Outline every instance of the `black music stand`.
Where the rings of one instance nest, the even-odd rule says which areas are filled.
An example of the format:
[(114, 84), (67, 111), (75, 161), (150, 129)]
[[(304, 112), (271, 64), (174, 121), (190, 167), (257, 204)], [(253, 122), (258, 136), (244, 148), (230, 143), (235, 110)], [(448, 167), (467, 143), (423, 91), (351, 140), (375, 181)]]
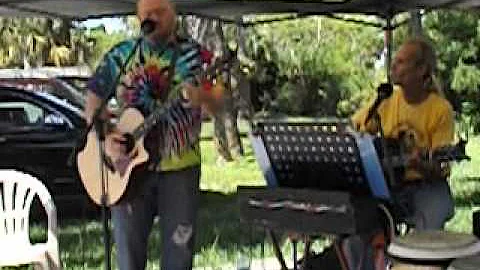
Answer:
[[(255, 123), (250, 137), (254, 151), (267, 183), (269, 189), (279, 189), (281, 194), (285, 192), (282, 188), (290, 189), (294, 193), (293, 189), (325, 191), (335, 195), (337, 191), (355, 198), (369, 198), (373, 200), (387, 201), (391, 199), (388, 186), (373, 143), (373, 138), (366, 134), (360, 134), (350, 130), (348, 122), (342, 120), (298, 122), (264, 120)], [(276, 252), (277, 258), (285, 269), (285, 264), (275, 241), (274, 235), (270, 231)], [(270, 192), (266, 190), (267, 198), (272, 198)], [(241, 210), (241, 215), (251, 220), (252, 216), (243, 215)], [(258, 223), (265, 225), (265, 220), (258, 220)], [(296, 261), (295, 246), (294, 241), (294, 262)], [(244, 192), (239, 188), (239, 193)], [(271, 224), (276, 224), (275, 220)]]
[(269, 187), (284, 187), (336, 191), (343, 191), (362, 196), (369, 196), (383, 200), (391, 200), (387, 183), (384, 176), (382, 167), (373, 142), (373, 137), (367, 134), (362, 134), (351, 131), (347, 122), (340, 120), (332, 120), (330, 121), (302, 122), (274, 121), (258, 121), (255, 125), (250, 137), (255, 154)]

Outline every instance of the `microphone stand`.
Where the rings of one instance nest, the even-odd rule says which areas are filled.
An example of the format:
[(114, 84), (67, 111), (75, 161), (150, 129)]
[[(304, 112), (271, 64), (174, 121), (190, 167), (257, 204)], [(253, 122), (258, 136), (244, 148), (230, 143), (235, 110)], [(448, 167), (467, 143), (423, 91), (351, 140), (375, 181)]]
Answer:
[(126, 65), (128, 64), (143, 40), (143, 37), (139, 37), (136, 42), (125, 61), (122, 65), (114, 81), (108, 91), (108, 95), (101, 102), (93, 114), (92, 121), (87, 127), (80, 141), (83, 146), (86, 144), (87, 137), (92, 128), (95, 128), (99, 147), (99, 168), (101, 171), (101, 189), (102, 187), (101, 202), (102, 216), (104, 236), (105, 264), (105, 269), (110, 270), (111, 268), (111, 240), (109, 223), (110, 213), (107, 204), (109, 195), (107, 190), (108, 184), (108, 180), (105, 176), (105, 170), (108, 169), (104, 164), (105, 138), (105, 129), (104, 120), (100, 118), (102, 113), (106, 107), (110, 98), (113, 94), (119, 82), (121, 77), (125, 72)]
[(383, 127), (381, 123), (381, 118), (377, 110), (375, 110), (373, 114), (373, 119), (377, 125), (380, 138), (380, 146), (382, 150), (383, 154), (383, 158), (385, 162), (381, 163), (384, 164), (388, 180), (388, 185), (392, 188), (394, 187), (396, 180), (395, 172), (394, 171), (391, 160), (392, 160), (390, 152), (385, 142), (385, 137)]
[(388, 180), (388, 183), (391, 189), (394, 185), (396, 180), (394, 171), (392, 165), (390, 152), (385, 142), (385, 137), (383, 128), (381, 122), (381, 118), (378, 112), (378, 108), (384, 100), (388, 98), (392, 95), (393, 91), (393, 86), (389, 83), (382, 83), (377, 89), (378, 93), (377, 98), (374, 103), (369, 110), (365, 122), (366, 126), (373, 117), (374, 123), (378, 127), (378, 131), (380, 138), (380, 146), (383, 153), (383, 158), (385, 162), (381, 162), (384, 165)]

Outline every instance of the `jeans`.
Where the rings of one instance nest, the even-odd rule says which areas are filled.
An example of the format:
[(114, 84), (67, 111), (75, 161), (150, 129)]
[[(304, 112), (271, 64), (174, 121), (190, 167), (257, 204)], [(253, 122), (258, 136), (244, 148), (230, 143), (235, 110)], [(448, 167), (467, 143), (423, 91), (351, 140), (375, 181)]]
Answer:
[[(424, 181), (407, 186), (398, 191), (391, 192), (395, 202), (411, 224), (417, 231), (422, 230), (436, 230), (443, 229), (444, 225), (454, 215), (454, 202), (448, 182), (444, 180), (436, 181)], [(361, 269), (368, 270), (375, 269), (374, 265), (373, 250), (369, 240), (372, 235), (353, 235), (345, 238), (342, 245), (347, 262), (351, 269)]]
[(162, 249), (161, 269), (168, 270), (183, 270), (192, 268), (193, 252), (199, 190), (200, 166), (195, 166), (178, 171), (166, 172), (147, 172), (143, 179), (133, 179), (132, 181), (142, 181), (135, 196), (128, 197), (112, 208), (113, 231), (116, 245), (118, 266), (120, 270), (136, 270), (145, 269), (147, 256), (147, 247), (148, 239), (153, 223), (154, 217), (158, 213), (160, 217), (160, 224), (162, 228)]
[(449, 219), (453, 217), (454, 211), (454, 202), (448, 182), (445, 180), (439, 180), (435, 181), (422, 181), (421, 183), (407, 186), (396, 192), (393, 192), (393, 199), (406, 215), (409, 222), (412, 223), (417, 231), (422, 230), (434, 230), (443, 229), (444, 225)]

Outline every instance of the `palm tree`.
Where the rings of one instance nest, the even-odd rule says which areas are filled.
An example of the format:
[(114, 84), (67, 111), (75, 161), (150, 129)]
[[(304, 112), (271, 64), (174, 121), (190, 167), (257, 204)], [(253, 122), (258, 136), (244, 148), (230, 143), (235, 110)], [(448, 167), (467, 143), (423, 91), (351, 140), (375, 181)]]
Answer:
[[(65, 19), (57, 19), (36, 17), (34, 18), (0, 18), (0, 65), (4, 67), (21, 67), (26, 68), (33, 66), (55, 65), (56, 66), (69, 65), (86, 62), (87, 52), (90, 47), (88, 41), (84, 36), (85, 29), (75, 29), (71, 20)], [(81, 50), (81, 58), (79, 55)]]

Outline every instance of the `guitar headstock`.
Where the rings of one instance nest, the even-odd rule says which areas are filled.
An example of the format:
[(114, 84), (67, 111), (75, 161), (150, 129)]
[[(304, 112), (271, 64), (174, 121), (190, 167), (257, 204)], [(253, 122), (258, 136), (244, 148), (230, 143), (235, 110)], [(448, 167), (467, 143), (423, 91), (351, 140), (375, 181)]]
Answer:
[(223, 55), (219, 57), (216, 57), (211, 64), (207, 66), (205, 70), (200, 70), (197, 74), (198, 77), (205, 78), (213, 77), (222, 72), (231, 68), (233, 60), (235, 59), (235, 55), (233, 51), (228, 51)]
[(459, 160), (471, 160), (471, 157), (466, 154), (466, 146), (468, 141), (465, 139), (461, 138), (457, 144), (456, 143), (456, 147), (459, 152), (457, 154), (462, 158)]
[(455, 161), (470, 160), (471, 158), (466, 153), (466, 148), (467, 140), (461, 138), (455, 145), (442, 147), (434, 151), (432, 158), (437, 161), (442, 162)]

